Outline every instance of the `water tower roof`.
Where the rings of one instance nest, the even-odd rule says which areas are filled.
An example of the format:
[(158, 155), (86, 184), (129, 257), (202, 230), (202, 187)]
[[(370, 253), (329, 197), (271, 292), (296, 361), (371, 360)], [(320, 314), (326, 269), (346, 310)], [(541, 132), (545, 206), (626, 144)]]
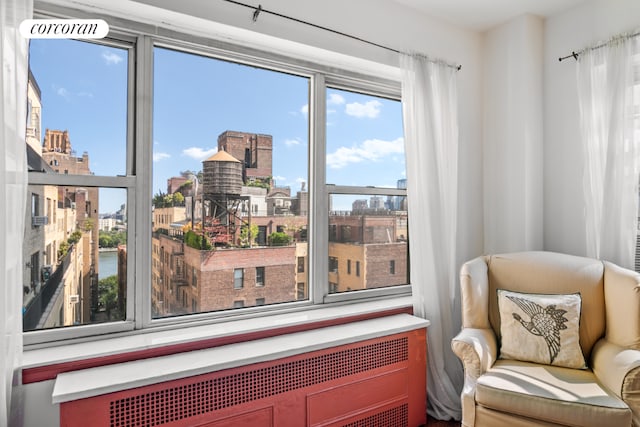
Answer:
[(224, 150), (221, 150), (203, 162), (209, 162), (213, 161), (220, 162), (232, 162), (241, 163), (240, 161), (225, 151)]

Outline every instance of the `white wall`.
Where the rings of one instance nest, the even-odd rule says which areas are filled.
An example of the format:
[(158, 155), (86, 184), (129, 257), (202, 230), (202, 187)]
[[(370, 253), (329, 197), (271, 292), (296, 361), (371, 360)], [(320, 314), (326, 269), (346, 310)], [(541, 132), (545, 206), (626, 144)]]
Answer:
[(487, 32), (485, 36), (484, 57), (484, 244), (484, 253), (495, 253), (542, 249), (543, 243), (543, 171), (542, 158), (543, 154), (542, 121), (543, 19), (532, 15), (525, 15), (516, 18)]
[(545, 31), (544, 112), (544, 249), (582, 255), (586, 254), (584, 210), (582, 202), (582, 151), (580, 137), (575, 61), (571, 58), (559, 63), (559, 58), (620, 33), (640, 29), (640, 2), (636, 0), (591, 0), (567, 11), (547, 19)]

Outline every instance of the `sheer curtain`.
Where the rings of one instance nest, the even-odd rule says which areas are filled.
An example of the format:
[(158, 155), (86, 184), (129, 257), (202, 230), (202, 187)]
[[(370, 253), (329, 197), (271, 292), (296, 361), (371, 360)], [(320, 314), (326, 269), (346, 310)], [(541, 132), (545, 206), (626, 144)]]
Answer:
[(0, 425), (13, 425), (10, 419), (12, 386), (17, 380), (16, 368), (20, 361), (22, 350), (22, 298), (23, 264), (21, 243), (23, 239), (26, 202), (26, 184), (27, 180), (25, 140), (27, 80), (28, 70), (28, 47), (27, 40), (20, 36), (18, 29), (20, 22), (32, 17), (33, 0), (1, 0), (0, 5), (0, 54), (2, 58), (2, 67), (0, 67), (0, 115), (2, 119), (2, 126), (0, 130), (0, 201), (0, 300), (0, 330), (2, 334), (1, 368), (2, 386), (0, 390)]
[(460, 363), (451, 350), (450, 341), (460, 328), (460, 314), (454, 302), (459, 298), (458, 274), (456, 260), (458, 132), (457, 109), (456, 68), (446, 64), (433, 61), (418, 55), (401, 54), (402, 84), (402, 97), (407, 174), (408, 209), (411, 220), (410, 231), (410, 270), (415, 314), (431, 321), (428, 331), (428, 413), (438, 419), (461, 419), (460, 397), (463, 381), (463, 372)]
[(584, 159), (583, 185), (585, 201), (587, 256), (605, 259), (627, 268), (634, 269), (638, 206), (638, 193), (640, 141), (640, 49), (640, 37), (622, 35), (603, 44), (580, 53), (577, 63), (577, 75)]

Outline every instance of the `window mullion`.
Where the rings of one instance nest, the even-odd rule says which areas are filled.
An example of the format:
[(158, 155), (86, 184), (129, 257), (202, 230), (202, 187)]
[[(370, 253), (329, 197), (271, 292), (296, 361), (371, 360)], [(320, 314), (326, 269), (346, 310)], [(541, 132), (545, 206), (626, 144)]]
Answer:
[(134, 288), (134, 312), (136, 327), (140, 328), (149, 324), (151, 320), (151, 230), (149, 219), (152, 215), (151, 206), (152, 182), (152, 105), (153, 77), (153, 43), (150, 37), (140, 36), (137, 43), (137, 54), (135, 81), (136, 94), (135, 98), (135, 168), (134, 173), (138, 178), (136, 188), (136, 226), (137, 232), (134, 237), (136, 241), (136, 276)]
[(309, 237), (310, 247), (309, 289), (312, 302), (321, 304), (328, 292), (327, 286), (328, 280), (328, 195), (325, 184), (326, 178), (326, 91), (324, 74), (316, 74), (312, 80), (310, 99), (310, 180), (311, 184), (310, 203), (310, 226), (311, 232)]

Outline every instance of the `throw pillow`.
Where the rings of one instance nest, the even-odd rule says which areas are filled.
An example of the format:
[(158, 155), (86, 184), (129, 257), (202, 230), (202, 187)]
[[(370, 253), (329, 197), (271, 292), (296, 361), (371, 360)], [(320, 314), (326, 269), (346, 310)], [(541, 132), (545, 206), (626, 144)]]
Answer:
[(581, 308), (581, 297), (579, 293), (564, 295), (528, 294), (502, 290), (498, 290), (498, 304), (501, 324), (500, 328), (501, 338), (500, 359), (511, 359), (581, 369), (587, 368), (579, 342), (579, 328)]

